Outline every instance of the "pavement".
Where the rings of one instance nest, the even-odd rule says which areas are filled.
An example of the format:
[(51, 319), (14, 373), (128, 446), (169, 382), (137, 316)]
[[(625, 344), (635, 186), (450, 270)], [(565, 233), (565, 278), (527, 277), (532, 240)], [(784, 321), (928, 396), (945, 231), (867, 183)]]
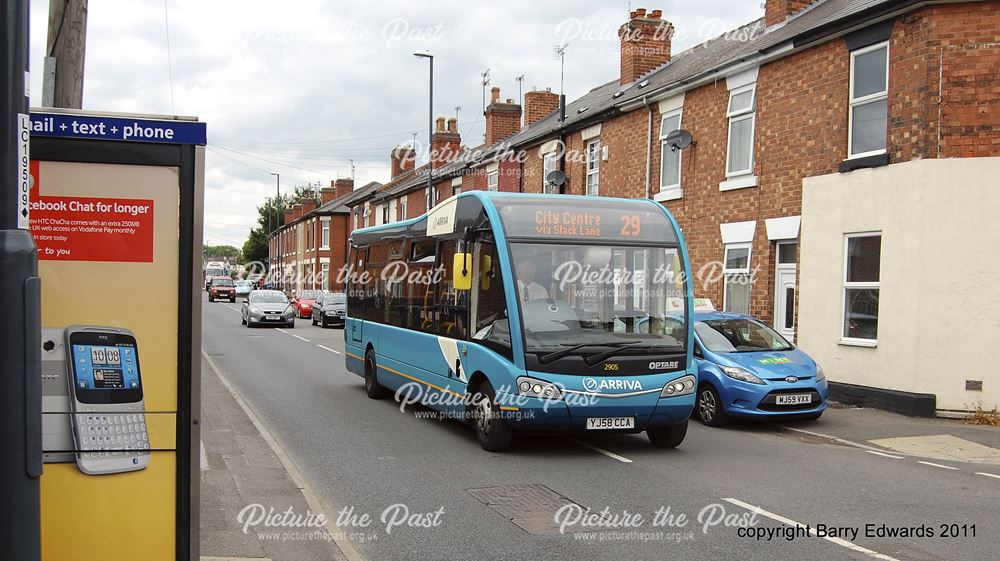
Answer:
[[(208, 357), (202, 357), (202, 400), (201, 549), (202, 561), (271, 560), (346, 560), (345, 556), (329, 538), (325, 525), (317, 528), (279, 527), (268, 528), (263, 523), (249, 525), (244, 531), (244, 524), (252, 523), (269, 509), (282, 514), (288, 507), (298, 514), (310, 512), (309, 499), (278, 457), (283, 452), (274, 449), (251, 418), (252, 412), (244, 409), (245, 405), (222, 378)], [(301, 539), (292, 539), (292, 532), (299, 532)]]
[[(721, 559), (917, 560), (994, 559), (1000, 546), (1000, 467), (991, 462), (1000, 430), (935, 419), (913, 419), (871, 409), (831, 409), (819, 420), (774, 424), (740, 423), (718, 430), (691, 423), (686, 440), (677, 450), (652, 449), (643, 435), (588, 434), (519, 436), (510, 451), (500, 454), (482, 452), (468, 426), (435, 418), (429, 409), (367, 399), (360, 378), (344, 369), (342, 329), (320, 329), (300, 320), (294, 329), (249, 329), (241, 326), (238, 304), (204, 304), (203, 345), (209, 364), (204, 371), (204, 441), (210, 469), (203, 473), (202, 552), (204, 556), (285, 559), (478, 559)], [(236, 517), (241, 509), (256, 502), (325, 514), (334, 522), (325, 526), (339, 541), (276, 543), (243, 533)], [(552, 523), (555, 510), (565, 507), (598, 514), (561, 529)], [(926, 527), (938, 533), (936, 538), (886, 534), (900, 528)], [(940, 532), (953, 524), (966, 527), (962, 536), (942, 539)], [(840, 535), (817, 535), (818, 524), (844, 529)], [(797, 523), (814, 529), (801, 537), (786, 535)], [(739, 531), (741, 522), (752, 527), (754, 535)], [(643, 515), (639, 525), (627, 515)]]

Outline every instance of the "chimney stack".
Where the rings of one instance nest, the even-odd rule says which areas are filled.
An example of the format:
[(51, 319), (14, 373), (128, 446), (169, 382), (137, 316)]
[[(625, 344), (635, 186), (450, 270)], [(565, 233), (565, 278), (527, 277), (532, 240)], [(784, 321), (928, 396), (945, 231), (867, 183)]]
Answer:
[(311, 197), (306, 198), (302, 199), (302, 215), (307, 214), (316, 208), (317, 204), (315, 199)]
[(539, 90), (533, 90), (525, 93), (524, 98), (524, 126), (526, 127), (540, 120), (555, 111), (559, 108), (559, 95), (551, 91), (551, 87), (543, 91)]
[(521, 115), (521, 106), (508, 99), (504, 102), (499, 101), (500, 87), (493, 87), (491, 91), (491, 102), (486, 109), (486, 146), (490, 146), (512, 136), (520, 129)]
[(435, 170), (447, 163), (457, 159), (461, 151), (461, 138), (457, 128), (457, 119), (453, 118), (447, 119), (447, 129), (445, 117), (437, 117), (435, 131), (432, 137), (431, 154), (431, 159)]
[(819, 0), (766, 0), (765, 5), (765, 24), (769, 27), (783, 22), (793, 15)]
[(284, 209), (284, 219), (283, 224), (287, 225), (293, 220), (294, 216), (294, 208), (291, 206), (289, 206)]
[(292, 220), (296, 220), (302, 217), (303, 211), (303, 206), (301, 203), (297, 203), (292, 206), (293, 211), (292, 214)]
[(321, 205), (332, 201), (337, 198), (336, 191), (332, 181), (330, 187), (323, 187), (321, 190)]
[(354, 180), (349, 178), (344, 179), (338, 179), (333, 182), (333, 186), (335, 187), (336, 197), (339, 198), (348, 194), (352, 192), (354, 188)]
[(652, 10), (648, 14), (644, 8), (638, 8), (630, 13), (630, 20), (618, 30), (621, 45), (620, 64), (620, 85), (624, 86), (631, 83), (652, 70), (670, 61), (671, 55), (671, 43), (674, 30), (671, 23), (661, 18), (662, 10)]
[(392, 150), (391, 155), (391, 179), (395, 179), (399, 175), (404, 172), (415, 169), (416, 153), (412, 146), (399, 145)]

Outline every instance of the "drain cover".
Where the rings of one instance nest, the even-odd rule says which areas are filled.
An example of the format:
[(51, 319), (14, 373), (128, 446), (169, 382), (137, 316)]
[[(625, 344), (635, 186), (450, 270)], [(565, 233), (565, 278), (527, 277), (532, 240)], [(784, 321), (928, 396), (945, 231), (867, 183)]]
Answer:
[[(536, 535), (559, 534), (559, 527), (555, 521), (555, 513), (564, 506), (570, 504), (579, 504), (541, 484), (527, 484), (468, 489), (468, 493), (497, 512), (528, 533)], [(593, 529), (574, 526), (566, 529), (567, 533), (581, 531), (593, 531)]]

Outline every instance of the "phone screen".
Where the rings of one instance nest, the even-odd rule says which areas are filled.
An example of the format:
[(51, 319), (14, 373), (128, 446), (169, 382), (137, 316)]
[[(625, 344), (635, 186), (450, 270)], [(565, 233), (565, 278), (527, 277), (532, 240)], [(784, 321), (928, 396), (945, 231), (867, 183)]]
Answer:
[(136, 341), (131, 335), (119, 333), (93, 332), (75, 332), (70, 335), (70, 346), (72, 359), (73, 381), (76, 398), (80, 403), (124, 403), (142, 401), (142, 389)]

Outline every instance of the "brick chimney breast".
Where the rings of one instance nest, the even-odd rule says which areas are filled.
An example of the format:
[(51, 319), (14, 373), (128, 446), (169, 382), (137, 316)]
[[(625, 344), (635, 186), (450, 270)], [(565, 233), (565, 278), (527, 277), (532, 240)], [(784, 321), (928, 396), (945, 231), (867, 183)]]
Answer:
[(504, 102), (499, 102), (500, 87), (494, 87), (491, 91), (491, 102), (486, 109), (486, 146), (490, 146), (512, 136), (520, 129), (521, 117), (521, 106), (508, 99)]
[(338, 179), (334, 181), (334, 183), (337, 199), (350, 193), (354, 190), (354, 180), (349, 178), (344, 179)]
[(445, 124), (446, 120), (444, 116), (436, 118), (436, 129), (431, 140), (431, 159), (433, 163), (433, 167), (437, 169), (445, 164), (454, 160), (458, 157), (461, 151), (461, 138), (457, 128), (457, 120), (452, 118), (448, 120), (447, 129)]
[(551, 91), (551, 89), (547, 89), (543, 91), (533, 90), (525, 93), (524, 100), (524, 126), (526, 127), (534, 123), (547, 116), (558, 109), (559, 105), (559, 95)]
[(317, 204), (314, 198), (309, 197), (309, 198), (302, 199), (302, 214), (304, 215), (310, 212), (316, 208)]
[(661, 18), (662, 10), (653, 10), (647, 14), (645, 8), (638, 8), (630, 13), (630, 20), (618, 29), (621, 47), (620, 62), (620, 85), (627, 85), (656, 68), (670, 61), (671, 55), (671, 43), (674, 30), (671, 23)]
[(400, 145), (394, 148), (391, 154), (391, 178), (393, 179), (404, 172), (415, 169), (416, 153), (413, 147)]
[(765, 5), (765, 24), (769, 27), (783, 22), (793, 15), (820, 0), (766, 0)]
[(321, 190), (321, 205), (330, 202), (336, 198), (336, 190), (334, 186), (329, 187), (323, 187)]

